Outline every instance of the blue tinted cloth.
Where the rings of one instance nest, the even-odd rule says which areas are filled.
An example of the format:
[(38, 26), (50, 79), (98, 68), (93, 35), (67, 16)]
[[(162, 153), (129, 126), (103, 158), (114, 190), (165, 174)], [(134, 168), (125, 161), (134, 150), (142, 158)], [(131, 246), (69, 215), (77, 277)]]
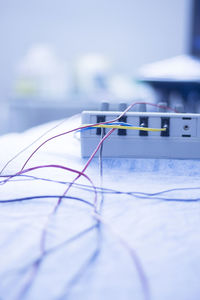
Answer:
[[(105, 194), (102, 210), (102, 216), (105, 223), (100, 227), (89, 228), (97, 224), (92, 207), (78, 200), (64, 199), (56, 214), (51, 219), (48, 227), (45, 247), (46, 251), (50, 250), (41, 263), (36, 276), (32, 277), (34, 270), (32, 263), (40, 257), (40, 244), (41, 234), (49, 216), (56, 203), (57, 199), (44, 198), (16, 203), (0, 203), (0, 299), (17, 299), (28, 282), (34, 278), (26, 291), (24, 299), (34, 300), (38, 299), (103, 300), (146, 299), (136, 265), (125, 245), (121, 242), (120, 237), (134, 250), (143, 268), (149, 288), (150, 295), (149, 299), (156, 300), (177, 300), (199, 299), (200, 295), (200, 237), (199, 233), (200, 223), (200, 202), (196, 201), (200, 196), (200, 191), (196, 189), (167, 192), (158, 196), (142, 196), (138, 198), (125, 194)], [(133, 192), (154, 193), (169, 189), (182, 188), (200, 187), (200, 161), (187, 160), (129, 159), (103, 159), (103, 187), (124, 192)], [(87, 160), (80, 157), (80, 143), (78, 135), (71, 134), (50, 142), (40, 150), (29, 163), (27, 167), (43, 164), (62, 164), (71, 168), (82, 169)], [(67, 187), (61, 184), (38, 180), (15, 181), (14, 180), (0, 186), (0, 200), (39, 195), (61, 195)], [(54, 126), (55, 122), (31, 129), (21, 134), (11, 134), (0, 137), (0, 145), (1, 167), (17, 152), (50, 128)], [(18, 171), (27, 157), (42, 140), (55, 134), (80, 125), (80, 116), (74, 116), (49, 133), (15, 160), (4, 170), (3, 174), (14, 173)], [(76, 176), (68, 172), (54, 169), (42, 170), (30, 172), (30, 175), (65, 181), (70, 181)], [(86, 173), (98, 187), (100, 183), (98, 159), (94, 159)], [(94, 191), (85, 191), (74, 187), (69, 192), (69, 196), (80, 197), (92, 203), (94, 199)], [(79, 183), (90, 185), (86, 179), (79, 179)], [(169, 201), (174, 198), (184, 200), (175, 202)], [(73, 239), (77, 234), (79, 238)]]

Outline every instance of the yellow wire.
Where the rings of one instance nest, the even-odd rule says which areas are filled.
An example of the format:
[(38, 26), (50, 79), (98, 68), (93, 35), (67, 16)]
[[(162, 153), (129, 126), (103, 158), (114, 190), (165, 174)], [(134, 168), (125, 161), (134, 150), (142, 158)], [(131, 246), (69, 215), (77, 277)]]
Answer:
[(90, 126), (96, 128), (101, 128), (120, 129), (133, 130), (137, 130), (148, 131), (155, 132), (166, 131), (166, 128), (157, 128), (141, 127), (130, 126), (114, 125), (101, 124), (99, 125), (85, 124), (82, 126)]

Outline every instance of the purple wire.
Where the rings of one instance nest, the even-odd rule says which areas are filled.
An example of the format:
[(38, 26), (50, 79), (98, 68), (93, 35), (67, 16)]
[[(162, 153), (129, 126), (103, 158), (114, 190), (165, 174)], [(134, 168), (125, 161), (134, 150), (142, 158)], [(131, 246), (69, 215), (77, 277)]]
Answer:
[[(121, 113), (118, 117), (112, 120), (107, 121), (99, 123), (93, 124), (92, 125), (93, 126), (97, 125), (104, 124), (112, 123), (117, 121), (123, 116), (132, 108), (136, 105), (140, 104), (144, 104), (160, 108), (162, 108), (173, 111), (173, 112), (177, 112), (176, 110), (167, 106), (160, 105), (152, 103), (144, 102), (134, 102), (126, 108), (126, 110)], [(61, 133), (50, 138), (46, 140), (37, 147), (28, 158), (23, 165), (21, 170), (23, 170), (24, 169), (26, 165), (35, 153), (44, 145), (48, 142), (54, 139), (70, 133), (77, 131), (82, 129), (91, 127), (91, 125), (85, 125), (86, 126), (81, 126), (77, 128), (70, 130), (66, 132)]]
[(95, 194), (95, 201), (97, 201), (97, 191), (95, 186), (91, 179), (85, 174), (83, 172), (67, 167), (61, 165), (57, 165), (52, 164), (48, 165), (42, 165), (33, 167), (28, 169), (22, 170), (15, 174), (11, 175), (6, 179), (2, 182), (4, 183), (8, 182), (10, 179), (16, 176), (18, 176), (25, 173), (39, 169), (46, 168), (57, 168), (69, 171), (75, 173), (76, 173), (81, 176), (85, 177), (91, 184), (94, 190)]
[[(48, 167), (54, 167), (59, 168), (70, 171), (76, 173), (78, 173), (78, 175), (70, 184), (67, 189), (64, 193), (63, 196), (65, 196), (75, 181), (82, 176), (83, 176), (88, 179), (90, 183), (91, 183), (95, 190), (95, 201), (94, 203), (96, 207), (97, 199), (97, 191), (90, 178), (86, 175), (84, 173), (87, 168), (92, 160), (104, 141), (106, 139), (111, 135), (114, 130), (115, 129), (110, 130), (104, 137), (100, 142), (92, 154), (85, 166), (81, 172), (73, 169), (67, 168), (63, 166), (57, 165), (53, 165), (39, 166), (31, 168), (24, 170), (24, 169), (26, 165), (32, 157), (43, 145), (52, 140), (56, 138), (67, 134), (81, 129), (90, 127), (90, 125), (88, 126), (82, 126), (68, 131), (57, 135), (50, 138), (45, 141), (35, 149), (25, 162), (23, 166), (22, 167), (21, 171), (10, 177), (11, 178), (17, 175), (18, 175), (34, 170), (41, 168)], [(93, 126), (95, 125), (111, 123), (116, 121), (120, 119), (123, 115), (135, 105), (138, 104), (147, 104), (158, 107), (166, 108), (170, 109), (170, 108), (150, 103), (142, 102), (136, 102), (138, 103), (133, 103), (123, 112), (116, 118), (113, 120), (105, 122), (93, 124)], [(44, 245), (46, 234), (46, 227), (45, 227), (42, 235), (41, 242), (41, 248), (43, 254), (44, 252)], [(62, 197), (60, 197), (55, 208), (50, 216), (55, 213), (62, 200)], [(38, 266), (40, 264), (37, 264), (34, 269), (31, 277), (32, 281), (34, 277), (37, 272)], [(143, 272), (142, 268), (139, 272), (139, 273)], [(4, 181), (6, 182), (10, 179), (8, 177), (8, 179)], [(139, 264), (138, 267), (139, 269)]]

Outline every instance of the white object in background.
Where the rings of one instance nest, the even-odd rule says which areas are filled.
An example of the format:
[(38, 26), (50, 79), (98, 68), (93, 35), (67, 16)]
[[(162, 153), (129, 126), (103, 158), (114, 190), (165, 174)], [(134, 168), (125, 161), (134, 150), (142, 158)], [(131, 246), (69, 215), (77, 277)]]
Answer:
[(183, 55), (179, 56), (164, 60), (149, 64), (142, 67), (139, 71), (139, 77), (145, 80), (151, 80), (174, 81), (196, 81), (200, 82), (200, 60), (188, 55)]
[(110, 64), (108, 60), (104, 55), (100, 54), (91, 53), (83, 56), (78, 59), (76, 66), (76, 72), (77, 90), (81, 93), (90, 94), (94, 94), (104, 92), (107, 90), (107, 80), (109, 75), (110, 69)]
[[(133, 102), (133, 99), (135, 99), (135, 102), (142, 101), (154, 103), (155, 101), (155, 92), (151, 87), (146, 85), (146, 84), (136, 82), (130, 76), (122, 74), (117, 74), (112, 76), (111, 76), (108, 82), (108, 89), (111, 96), (110, 95), (109, 101), (113, 103), (119, 103), (123, 101), (127, 102)], [(137, 109), (135, 107), (133, 110)]]
[(16, 93), (18, 97), (23, 97), (27, 98), (32, 97), (47, 99), (64, 99), (69, 91), (69, 82), (67, 74), (67, 70), (66, 66), (63, 62), (59, 60), (49, 45), (35, 45), (29, 49), (26, 55), (18, 65), (17, 68)]
[(131, 78), (127, 76), (119, 74), (115, 75), (114, 75), (110, 78), (108, 83), (109, 89), (110, 92), (115, 99), (123, 100), (127, 100), (132, 99), (135, 95), (136, 89), (135, 89), (133, 80), (131, 80)]

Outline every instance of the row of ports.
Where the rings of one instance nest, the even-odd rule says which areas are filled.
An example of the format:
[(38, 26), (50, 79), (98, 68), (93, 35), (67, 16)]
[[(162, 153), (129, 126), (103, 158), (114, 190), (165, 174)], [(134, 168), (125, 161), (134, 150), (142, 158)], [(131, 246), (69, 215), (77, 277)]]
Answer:
[[(165, 136), (165, 137), (169, 136), (170, 132), (170, 118), (166, 117), (162, 117), (161, 120), (161, 128), (166, 128), (166, 130), (161, 132), (161, 136)], [(148, 117), (140, 117), (139, 120), (139, 126), (142, 127), (148, 127)], [(118, 129), (118, 133), (117, 134), (121, 136), (125, 136), (127, 133), (128, 132), (124, 129)], [(105, 122), (105, 116), (97, 116), (97, 123)], [(148, 136), (148, 131), (144, 131), (140, 130), (139, 133), (140, 136)], [(127, 122), (127, 118), (128, 117), (124, 116), (120, 118), (119, 121), (122, 122), (126, 123)], [(99, 135), (101, 135), (101, 128), (97, 128), (96, 130), (96, 134)]]
[[(168, 117), (161, 117), (160, 120), (160, 128), (165, 128), (166, 130), (160, 132), (160, 136), (165, 137), (169, 137), (170, 135), (170, 118)], [(139, 116), (139, 126), (142, 127), (149, 127), (149, 117), (145, 116), (141, 116), (140, 118)], [(120, 136), (126, 136), (127, 134), (127, 130), (123, 129), (118, 129), (117, 134)], [(97, 123), (105, 122), (106, 121), (106, 117), (101, 115), (102, 116), (97, 116)], [(150, 132), (141, 130), (139, 132), (139, 136), (148, 136)], [(96, 131), (96, 135), (101, 135), (101, 131), (102, 129), (105, 134), (105, 129), (97, 128)], [(126, 116), (122, 116), (119, 121), (122, 122), (126, 123), (127, 122), (127, 118)], [(188, 125), (184, 125), (183, 130), (187, 133), (188, 130), (190, 129)], [(182, 137), (191, 137), (191, 134), (182, 134)], [(181, 118), (185, 120), (186, 118)], [(187, 118), (187, 119), (191, 119), (192, 118)]]

